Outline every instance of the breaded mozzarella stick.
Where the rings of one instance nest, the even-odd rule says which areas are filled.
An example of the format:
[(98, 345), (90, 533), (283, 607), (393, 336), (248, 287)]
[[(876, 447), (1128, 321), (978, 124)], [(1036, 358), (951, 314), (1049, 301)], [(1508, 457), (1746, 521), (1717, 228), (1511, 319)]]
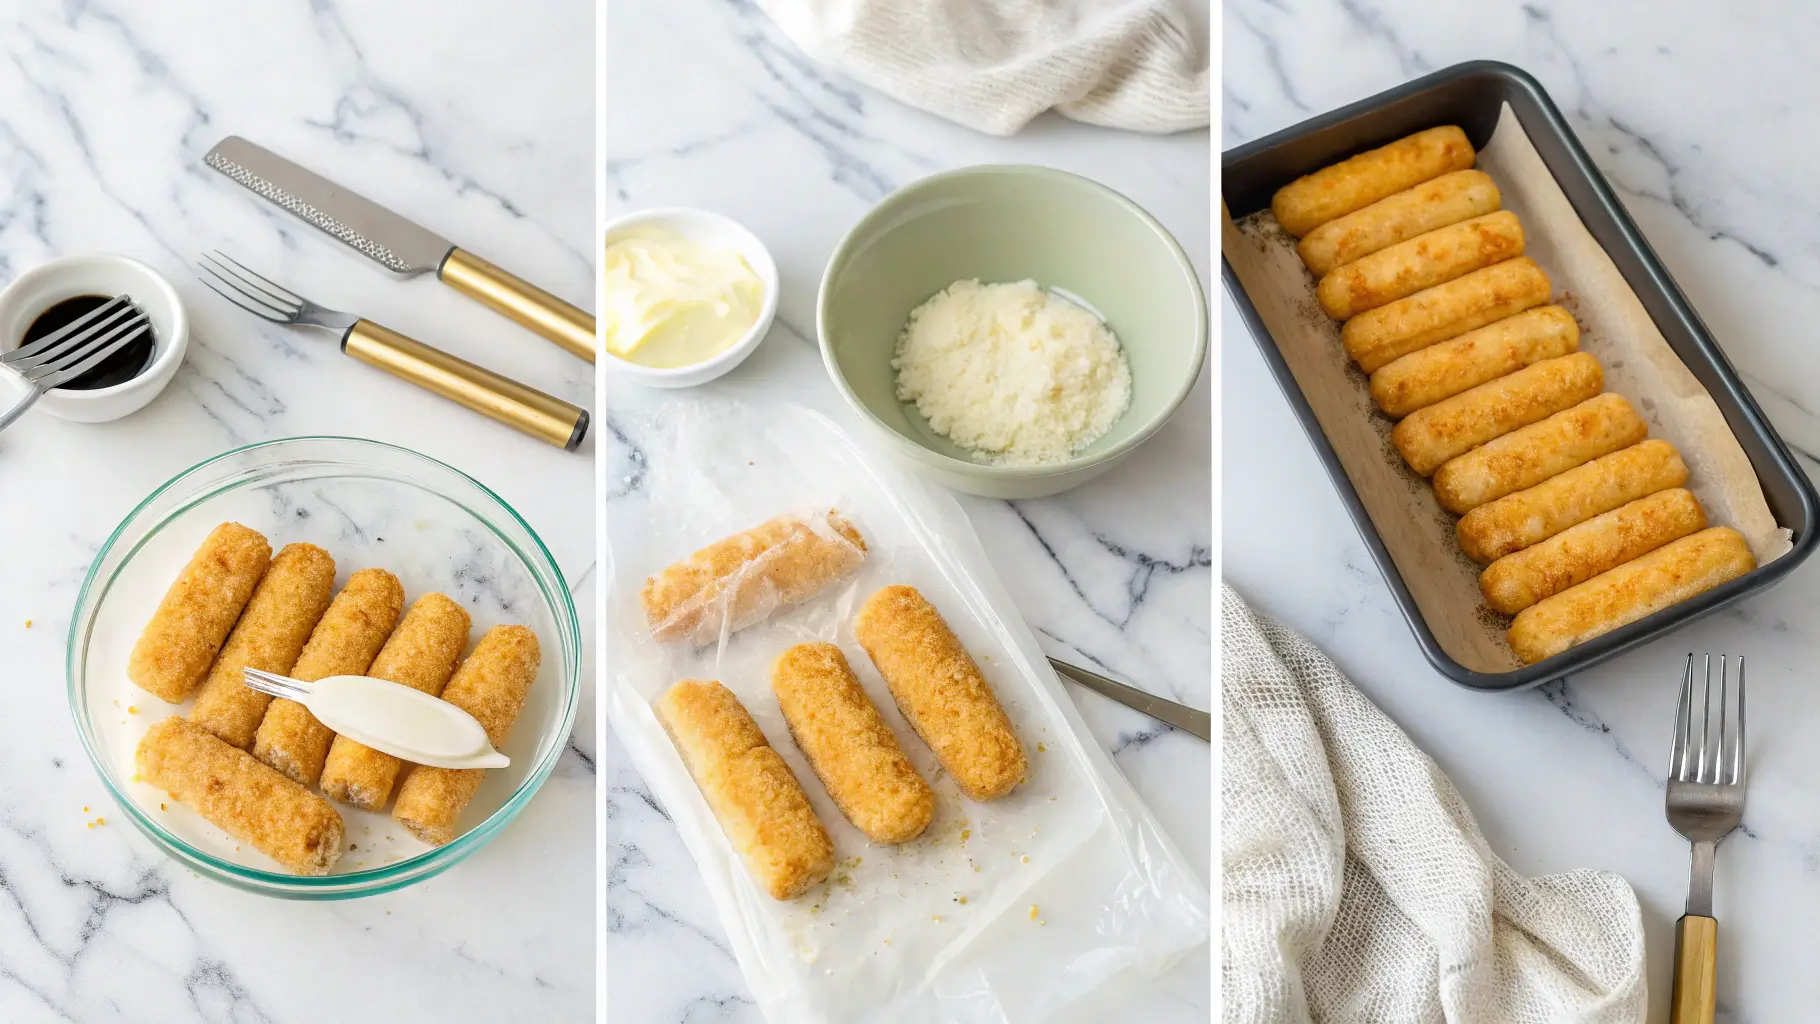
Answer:
[(1524, 232), (1514, 212), (1501, 211), (1431, 231), (1332, 270), (1317, 282), (1317, 299), (1329, 317), (1340, 321), (1522, 254), (1525, 246)]
[(287, 676), (329, 603), (336, 571), (334, 560), (325, 550), (307, 543), (293, 543), (283, 548), (274, 558), (211, 669), (190, 712), (189, 719), (239, 749), (249, 749), (272, 697), (245, 685), (242, 670), (249, 667)]
[(1026, 777), (1028, 765), (1025, 752), (990, 684), (937, 610), (912, 586), (896, 585), (883, 588), (867, 599), (855, 618), (854, 634), (885, 680), (902, 713), (967, 798), (983, 802), (1006, 795)]
[(798, 781), (737, 698), (717, 681), (681, 680), (662, 695), (653, 707), (734, 850), (741, 856), (757, 884), (775, 900), (793, 899), (828, 877), (834, 865), (834, 846)]
[(803, 602), (856, 569), (866, 556), (866, 543), (858, 530), (833, 510), (811, 522), (794, 515), (779, 516), (749, 530), (722, 539), (648, 578), (640, 595), (653, 637), (663, 643), (711, 644), (720, 636), (724, 616), (729, 633), (757, 623), (781, 607)]
[(934, 792), (912, 766), (893, 733), (867, 695), (838, 646), (826, 643), (804, 643), (789, 648), (772, 665), (771, 682), (793, 738), (843, 814), (875, 843), (892, 844), (907, 842), (923, 832), (933, 817)]
[(1648, 426), (1624, 398), (1614, 393), (1605, 393), (1489, 442), (1446, 463), (1434, 473), (1433, 486), (1440, 504), (1449, 511), (1461, 515), (1482, 504), (1534, 485), (1591, 460), (1640, 442), (1647, 436)]
[[(493, 748), (501, 750), (542, 664), (536, 633), (522, 625), (500, 625), (488, 630), (443, 690), (442, 699), (472, 715), (483, 727)], [(484, 779), (485, 769), (451, 769), (420, 765), (412, 767), (400, 787), (392, 816), (425, 843), (444, 845), (455, 837), (458, 820)]]
[(1733, 529), (1715, 526), (1668, 544), (1525, 609), (1517, 615), (1507, 635), (1512, 649), (1525, 664), (1532, 664), (1697, 595), (1753, 570), (1757, 564), (1744, 538)]
[(1419, 475), (1428, 476), (1442, 465), (1480, 445), (1572, 407), (1601, 393), (1604, 374), (1595, 356), (1582, 352), (1541, 362), (1479, 386), (1410, 414), (1393, 428), (1390, 439), (1406, 461)]
[(1277, 190), (1270, 207), (1278, 222), (1292, 234), (1301, 237), (1321, 225), (1438, 176), (1472, 167), (1475, 153), (1462, 128), (1449, 125), (1422, 131), (1308, 174)]
[(1448, 340), (1403, 356), (1371, 373), (1370, 388), (1374, 403), (1387, 415), (1398, 419), (1415, 411), (1544, 360), (1562, 357), (1577, 351), (1580, 333), (1576, 320), (1560, 306), (1550, 305), (1522, 312)]
[(1432, 230), (1494, 212), (1500, 208), (1501, 196), (1493, 178), (1479, 170), (1460, 170), (1427, 181), (1324, 224), (1305, 235), (1296, 249), (1307, 267), (1318, 278), (1343, 265)]
[[(466, 610), (441, 593), (427, 593), (415, 602), (368, 669), (367, 675), (405, 685), (439, 697), (466, 645), (470, 619)], [(323, 793), (332, 800), (374, 812), (385, 806), (403, 763), (398, 757), (368, 747), (339, 734), (332, 741), (320, 780)]]
[(1353, 317), (1343, 324), (1340, 337), (1348, 354), (1368, 375), (1398, 358), (1548, 302), (1551, 288), (1547, 274), (1529, 257), (1518, 257), (1471, 273)]
[(1675, 487), (1647, 496), (1578, 524), (1542, 542), (1494, 561), (1481, 575), (1480, 588), (1489, 605), (1501, 613), (1513, 615), (1534, 604), (1670, 542), (1707, 527), (1706, 514), (1690, 491)]
[(269, 565), (272, 549), (264, 536), (239, 523), (221, 523), (210, 532), (162, 598), (132, 650), (126, 672), (131, 681), (161, 699), (173, 704), (183, 702), (202, 680)]
[(1457, 535), (1465, 552), (1479, 563), (1488, 563), (1551, 537), (1564, 529), (1658, 491), (1683, 485), (1689, 476), (1687, 467), (1674, 447), (1664, 440), (1650, 439), (1568, 470), (1541, 483), (1472, 509), (1457, 523)]
[[(404, 591), (396, 576), (382, 569), (370, 568), (353, 572), (341, 592), (333, 599), (288, 675), (310, 683), (334, 675), (364, 675), (396, 625), (403, 606)], [(255, 757), (308, 788), (317, 785), (334, 734), (300, 703), (281, 698), (272, 701), (259, 725), (252, 749)]]
[(325, 800), (181, 716), (173, 715), (150, 727), (136, 750), (136, 771), (142, 779), (196, 810), (203, 818), (301, 875), (327, 875), (341, 854), (343, 824), (339, 815)]

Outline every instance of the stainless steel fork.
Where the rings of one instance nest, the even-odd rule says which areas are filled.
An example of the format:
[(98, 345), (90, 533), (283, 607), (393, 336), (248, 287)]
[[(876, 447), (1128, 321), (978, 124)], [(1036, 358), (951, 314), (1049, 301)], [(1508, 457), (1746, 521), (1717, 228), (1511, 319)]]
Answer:
[(93, 369), (133, 340), (150, 325), (148, 318), (128, 297), (120, 296), (52, 333), (0, 355), (0, 379), (14, 378), (23, 385), (24, 397), (11, 407), (0, 410), (0, 429), (4, 429), (30, 409), (45, 392), (69, 382)]
[(329, 309), (279, 285), (219, 251), (203, 255), (198, 264), (202, 282), (235, 306), (273, 323), (321, 329), (339, 335), (342, 352), (543, 441), (574, 452), (589, 428), (589, 412), (353, 314)]
[(1711, 654), (1703, 656), (1703, 683), (1698, 707), (1694, 703), (1694, 654), (1689, 653), (1678, 703), (1667, 787), (1666, 812), (1670, 825), (1692, 844), (1690, 886), (1684, 915), (1676, 924), (1676, 963), (1670, 1024), (1712, 1024), (1716, 1000), (1716, 921), (1712, 915), (1713, 874), (1717, 844), (1740, 824), (1746, 801), (1745, 658), (1737, 657), (1734, 737), (1728, 742), (1728, 713), (1730, 706), (1730, 658), (1720, 655), (1717, 730), (1713, 726)]

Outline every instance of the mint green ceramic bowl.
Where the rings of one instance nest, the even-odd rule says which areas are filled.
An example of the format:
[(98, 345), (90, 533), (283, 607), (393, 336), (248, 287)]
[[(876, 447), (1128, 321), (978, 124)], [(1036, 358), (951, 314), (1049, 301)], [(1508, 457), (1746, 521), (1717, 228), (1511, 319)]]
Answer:
[[(905, 187), (882, 200), (844, 237), (825, 270), (818, 299), (817, 326), (824, 363), (845, 398), (879, 433), (885, 446), (918, 472), (956, 490), (1000, 498), (1040, 497), (1076, 486), (1108, 470), (1159, 429), (1183, 402), (1201, 371), (1209, 336), (1206, 299), (1191, 263), (1173, 237), (1141, 207), (1100, 184), (1066, 172), (1033, 166), (989, 165), (936, 174)], [(898, 400), (891, 362), (900, 333), (912, 309), (955, 281), (975, 278), (989, 283), (1030, 279), (1082, 302), (1102, 316), (1120, 341), (1133, 374), (1131, 407), (1106, 435), (1064, 463), (1032, 467), (986, 465), (934, 432), (911, 404)]]

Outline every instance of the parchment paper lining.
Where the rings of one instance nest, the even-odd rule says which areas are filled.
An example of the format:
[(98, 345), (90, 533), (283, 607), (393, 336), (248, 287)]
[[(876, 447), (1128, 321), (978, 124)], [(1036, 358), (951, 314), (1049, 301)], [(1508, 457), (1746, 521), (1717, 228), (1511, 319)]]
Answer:
[[(1519, 667), (1504, 638), (1510, 619), (1485, 607), (1476, 582), (1481, 568), (1460, 551), (1454, 532), (1455, 518), (1440, 507), (1427, 481), (1409, 470), (1388, 440), (1393, 421), (1376, 410), (1369, 397), (1368, 377), (1349, 362), (1340, 343), (1340, 325), (1323, 314), (1315, 297), (1315, 280), (1295, 254), (1295, 241), (1266, 210), (1236, 225), (1223, 209), (1223, 250), (1286, 361), (1432, 632), (1448, 655), (1475, 672), (1504, 672)], [(1525, 230), (1526, 252), (1550, 274), (1555, 300), (1576, 316), (1582, 330), (1581, 348), (1599, 357), (1605, 372), (1605, 389), (1625, 396), (1648, 422), (1652, 436), (1674, 443), (1690, 469), (1689, 486), (1715, 525), (1730, 525), (1744, 535), (1762, 565), (1791, 549), (1791, 532), (1776, 523), (1748, 458), (1710, 395), (1673, 351), (1609, 256), (1588, 231), (1507, 104), (1496, 129), (1475, 163), (1501, 188), (1503, 208), (1515, 211)]]

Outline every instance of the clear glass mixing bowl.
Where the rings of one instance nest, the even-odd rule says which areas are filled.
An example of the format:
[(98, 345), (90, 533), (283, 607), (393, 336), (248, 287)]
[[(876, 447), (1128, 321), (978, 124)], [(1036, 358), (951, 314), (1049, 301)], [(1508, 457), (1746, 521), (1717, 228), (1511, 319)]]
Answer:
[[(522, 517), (483, 484), (441, 462), (386, 443), (343, 437), (300, 437), (249, 445), (198, 463), (154, 491), (128, 515), (99, 551), (77, 597), (67, 649), (68, 694), (77, 729), (95, 769), (130, 821), (166, 852), (201, 875), (253, 892), (291, 899), (343, 899), (397, 890), (440, 873), (483, 847), (525, 807), (557, 764), (574, 724), (582, 676), (580, 627), (567, 585), (552, 556)], [(341, 808), (349, 844), (333, 874), (316, 878), (294, 875), (231, 839), (174, 800), (134, 777), (133, 751), (148, 725), (185, 707), (169, 705), (130, 684), (124, 674), (130, 649), (161, 596), (209, 529), (230, 519), (265, 533), (275, 550), (295, 540), (316, 543), (337, 559), (339, 582), (353, 569), (376, 565), (394, 572), (405, 585), (407, 604), (431, 589), (447, 593), (473, 614), (472, 641), (494, 623), (521, 623), (538, 632), (544, 665), (503, 751), (512, 766), (491, 772), (462, 819), (467, 831), (440, 848), (425, 848), (386, 816)]]

